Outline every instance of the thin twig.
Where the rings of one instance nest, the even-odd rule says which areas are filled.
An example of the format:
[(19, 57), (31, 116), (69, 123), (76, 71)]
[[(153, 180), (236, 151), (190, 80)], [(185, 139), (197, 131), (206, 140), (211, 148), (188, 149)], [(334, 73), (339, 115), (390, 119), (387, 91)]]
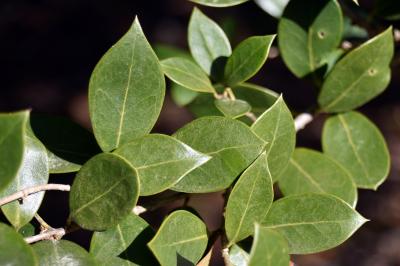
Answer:
[(295, 118), (295, 128), (296, 132), (297, 132), (305, 128), (308, 124), (312, 122), (314, 118), (311, 114), (307, 113), (303, 113), (299, 115)]
[(247, 117), (253, 122), (256, 122), (257, 118), (255, 114), (252, 112), (248, 112), (244, 115)]
[(40, 234), (25, 238), (25, 241), (30, 244), (31, 243), (33, 243), (44, 240), (60, 240), (65, 234), (65, 230), (64, 228), (60, 228), (54, 229), (55, 228), (51, 228), (49, 229), (44, 231), (40, 233)]
[(30, 194), (34, 194), (43, 191), (49, 190), (70, 191), (70, 187), (69, 185), (57, 184), (44, 184), (46, 185), (41, 185), (27, 188), (17, 192), (4, 198), (0, 199), (0, 206), (1, 206), (19, 199), (22, 199), (30, 195)]
[(39, 216), (40, 215), (36, 213), (34, 216), (35, 218), (39, 223), (40, 224), (41, 232), (49, 229), (54, 229), (44, 221), (44, 219)]

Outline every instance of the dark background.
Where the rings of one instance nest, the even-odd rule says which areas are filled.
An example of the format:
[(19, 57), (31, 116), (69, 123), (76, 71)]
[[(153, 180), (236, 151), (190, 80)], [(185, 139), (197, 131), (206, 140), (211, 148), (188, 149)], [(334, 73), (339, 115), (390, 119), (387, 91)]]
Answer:
[[(102, 55), (127, 31), (137, 14), (145, 33), (151, 44), (164, 43), (187, 49), (186, 38), (186, 28), (193, 5), (185, 0), (133, 1), (113, 1), (99, 0), (95, 1), (51, 0), (36, 1), (20, 0), (1, 0), (0, 8), (0, 111), (9, 111), (30, 108), (36, 113), (56, 114), (66, 116), (86, 127), (90, 127), (86, 99), (88, 80), (95, 65)], [(363, 226), (348, 242), (333, 250), (315, 255), (293, 257), (297, 265), (346, 265), (391, 266), (400, 265), (400, 158), (399, 140), (400, 126), (399, 67), (396, 61), (393, 65), (393, 80), (387, 91), (364, 107), (361, 111), (370, 117), (382, 130), (388, 142), (392, 156), (392, 169), (390, 177), (377, 191), (360, 191), (358, 211), (372, 221)], [(236, 7), (220, 9), (200, 7), (203, 12), (223, 26), (227, 32), (234, 47), (238, 42), (249, 36), (276, 33), (277, 20), (269, 16), (253, 3), (250, 2)], [(297, 112), (301, 112), (314, 103), (316, 95), (312, 83), (294, 78), (279, 58), (269, 60), (253, 81), (283, 94), (289, 105)], [(171, 133), (191, 119), (191, 115), (184, 109), (178, 107), (167, 97), (163, 111), (155, 130), (158, 132)], [(44, 204), (39, 212), (54, 226), (63, 226), (67, 213), (67, 195), (60, 196), (59, 192), (48, 192), (45, 198)], [(320, 133), (324, 117), (321, 117), (298, 135), (298, 145), (320, 149)], [(87, 246), (90, 234), (83, 232), (66, 237)], [(213, 196), (193, 199), (193, 206), (203, 205), (212, 206)], [(380, 25), (372, 25), (369, 29), (372, 36), (389, 24), (384, 21), (379, 21)], [(73, 176), (62, 175), (56, 177), (52, 177), (52, 181), (70, 183)], [(219, 212), (209, 208), (201, 211), (206, 215)], [(219, 215), (205, 219), (212, 223), (219, 223), (211, 220), (218, 219)], [(361, 1), (362, 6), (368, 9), (372, 3)], [(343, 9), (347, 11), (352, 7), (347, 5)]]

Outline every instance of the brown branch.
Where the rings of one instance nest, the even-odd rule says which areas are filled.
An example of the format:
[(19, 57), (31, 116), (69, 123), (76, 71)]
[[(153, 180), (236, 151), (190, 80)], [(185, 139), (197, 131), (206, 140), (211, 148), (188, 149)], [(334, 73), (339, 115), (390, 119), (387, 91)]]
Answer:
[(33, 243), (44, 240), (60, 240), (65, 234), (66, 233), (64, 228), (60, 228), (54, 229), (55, 228), (51, 228), (41, 232), (40, 234), (25, 238), (25, 241), (30, 244)]

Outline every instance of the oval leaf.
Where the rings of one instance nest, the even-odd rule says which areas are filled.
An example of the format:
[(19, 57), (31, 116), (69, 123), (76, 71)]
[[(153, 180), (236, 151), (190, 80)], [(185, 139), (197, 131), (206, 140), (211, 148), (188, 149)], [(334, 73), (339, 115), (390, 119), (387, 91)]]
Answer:
[(389, 84), (391, 75), (390, 64), (394, 51), (394, 46), (392, 29), (390, 26), (387, 30), (362, 45), (348, 54), (334, 66), (324, 83), (318, 98), (318, 102), (324, 112), (340, 112), (352, 110), (363, 105), (384, 91)]
[(175, 211), (164, 220), (159, 230), (153, 239), (148, 244), (148, 245), (162, 266), (169, 266), (182, 265), (178, 263), (183, 261), (195, 264), (200, 260), (207, 246), (208, 238), (205, 224), (196, 216), (186, 211)]
[(87, 253), (85, 249), (72, 242), (66, 240), (62, 240), (56, 241), (46, 240), (33, 245), (34, 252), (35, 252), (39, 260), (39, 265), (44, 266), (51, 266), (56, 265), (60, 266), (77, 265), (93, 266), (97, 265), (97, 264), (90, 254)]
[(89, 106), (91, 119), (95, 136), (102, 150), (107, 151), (113, 150), (121, 145), (150, 132), (160, 113), (164, 98), (165, 90), (165, 80), (158, 59), (146, 39), (137, 18), (136, 18), (131, 28), (103, 57), (97, 65), (92, 74), (89, 86)]
[(136, 171), (122, 158), (113, 154), (101, 154), (94, 157), (85, 164), (78, 173), (71, 188), (69, 203), (71, 212), (70, 217), (80, 226), (85, 229), (99, 231), (107, 229), (117, 225), (129, 214), (136, 204), (139, 193), (139, 184)]
[(229, 242), (228, 246), (238, 242), (253, 234), (254, 227), (254, 223), (261, 222), (267, 213), (273, 201), (273, 193), (272, 180), (266, 162), (266, 155), (264, 152), (241, 176), (235, 185), (229, 197), (225, 213), (225, 230)]
[(285, 168), (286, 168), (295, 148), (296, 134), (292, 115), (281, 96), (275, 103), (275, 104), (262, 114), (251, 127), (252, 131), (265, 141), (269, 142), (266, 149), (267, 153), (267, 159), (272, 178), (274, 182), (278, 180)]
[(351, 112), (342, 114), (329, 118), (324, 126), (322, 140), (324, 153), (330, 156), (340, 163), (351, 175), (357, 186), (361, 188), (373, 189), (377, 189), (388, 176), (390, 167), (390, 158), (386, 143), (378, 128), (362, 114), (355, 112)]
[(225, 7), (237, 5), (246, 2), (250, 0), (189, 0), (191, 1), (202, 5), (214, 7)]
[(175, 104), (176, 104), (180, 107), (186, 106), (187, 105), (191, 103), (199, 94), (198, 92), (187, 89), (184, 87), (175, 83), (174, 82), (171, 86), (170, 91), (171, 96)]
[(51, 174), (55, 174), (70, 173), (79, 171), (81, 167), (81, 165), (70, 162), (61, 158), (57, 156), (53, 153), (49, 151), (47, 151), (47, 155), (49, 168), (49, 173)]
[(289, 250), (291, 254), (306, 254), (320, 252), (338, 246), (351, 236), (359, 227), (368, 221), (346, 203), (340, 199), (334, 196), (326, 194), (311, 194), (313, 193), (286, 197), (274, 202), (263, 224), (269, 228), (274, 229), (285, 236), (289, 244)]
[(243, 41), (236, 47), (226, 63), (224, 77), (226, 83), (231, 86), (238, 84), (247, 80), (256, 74), (260, 69), (263, 65), (267, 59), (270, 48), (275, 37), (275, 35), (269, 35), (265, 36), (254, 36), (247, 39)]
[(343, 167), (327, 156), (321, 153), (307, 149), (302, 148), (296, 149), (290, 162), (279, 181), (279, 187), (284, 196), (303, 194), (308, 192), (323, 193), (331, 194), (336, 196), (347, 202), (351, 206), (355, 207), (357, 200), (357, 189), (355, 184), (348, 172)]
[(99, 260), (96, 261), (97, 265), (98, 266), (138, 266), (138, 264), (136, 264), (127, 260), (117, 257), (106, 257), (105, 259)]
[(289, 2), (289, 0), (255, 0), (255, 2), (259, 7), (272, 16), (276, 18), (280, 18), (281, 17), (284, 10)]
[(341, 40), (343, 28), (343, 22), (342, 13), (339, 5), (336, 0), (321, 0), (313, 1), (291, 0), (287, 6), (278, 24), (279, 48), (284, 61), (290, 70), (298, 77), (303, 77), (315, 71), (324, 65), (325, 57), (337, 48)]
[(222, 113), (227, 117), (235, 119), (240, 117), (244, 115), (250, 111), (251, 107), (246, 101), (240, 100), (221, 99), (217, 99), (214, 103), (218, 110)]
[(137, 172), (140, 183), (140, 195), (152, 195), (163, 191), (169, 188), (175, 184), (187, 174), (196, 168), (210, 160), (211, 157), (196, 151), (174, 138), (165, 135), (153, 134), (141, 138), (123, 146), (115, 151), (115, 153), (126, 159)]
[(220, 117), (205, 117), (196, 120), (190, 123), (176, 132), (174, 136), (179, 140), (189, 145), (195, 149), (213, 157), (208, 162), (192, 171), (179, 181), (172, 189), (178, 191), (190, 193), (202, 193), (218, 191), (229, 187), (236, 177), (253, 162), (262, 151), (266, 143), (260, 139), (243, 123), (236, 120)]
[(19, 265), (34, 266), (38, 265), (37, 260), (31, 247), (24, 241), (23, 237), (19, 234), (12, 228), (7, 225), (0, 223), (0, 248), (1, 252), (0, 259), (0, 265)]
[(173, 57), (161, 61), (161, 65), (164, 72), (171, 80), (180, 85), (191, 90), (201, 92), (205, 92), (214, 93), (215, 91), (208, 77), (201, 68), (190, 60), (183, 58), (177, 57)]

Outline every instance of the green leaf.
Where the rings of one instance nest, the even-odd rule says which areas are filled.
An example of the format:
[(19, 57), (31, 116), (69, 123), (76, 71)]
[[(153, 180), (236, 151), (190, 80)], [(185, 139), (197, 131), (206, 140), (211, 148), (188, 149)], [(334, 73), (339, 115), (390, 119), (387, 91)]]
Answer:
[(188, 59), (192, 59), (190, 54), (186, 51), (171, 45), (158, 43), (154, 45), (154, 51), (159, 59), (159, 60), (163, 60), (172, 57), (182, 57)]
[(374, 8), (373, 6), (375, 16), (387, 20), (395, 22), (399, 20), (400, 18), (400, 6), (398, 1), (396, 0), (387, 0), (385, 1), (375, 1), (374, 4)]
[(53, 153), (49, 151), (47, 151), (47, 155), (49, 168), (49, 173), (53, 174), (70, 173), (79, 171), (81, 167), (81, 165), (70, 162), (63, 159), (57, 156)]
[(238, 242), (253, 234), (254, 227), (254, 223), (261, 222), (266, 215), (273, 201), (273, 193), (272, 180), (266, 162), (266, 156), (265, 151), (248, 169), (243, 173), (235, 185), (229, 197), (225, 212), (225, 230), (229, 242), (228, 246)]
[(191, 103), (199, 94), (198, 92), (187, 89), (186, 88), (175, 83), (173, 83), (170, 90), (171, 96), (174, 102), (180, 107), (186, 106), (187, 105)]
[(165, 90), (165, 82), (161, 67), (155, 54), (147, 41), (137, 18), (136, 18), (131, 28), (103, 57), (97, 65), (92, 74), (89, 86), (89, 106), (91, 119), (95, 136), (102, 150), (110, 151), (125, 143), (149, 133), (153, 127), (160, 113), (164, 98)]
[(379, 186), (385, 180), (389, 173), (390, 165), (390, 155), (385, 140), (377, 127), (363, 115), (357, 112), (349, 112), (329, 118), (324, 125), (322, 141), (324, 153), (330, 156), (340, 163), (351, 175), (357, 186), (361, 188), (374, 189), (376, 190)]
[(253, 243), (251, 251), (250, 256), (249, 266), (286, 266), (290, 265), (290, 260), (288, 244), (285, 238), (281, 235), (275, 231), (261, 226), (256, 223)]
[(205, 224), (196, 216), (187, 211), (176, 211), (169, 215), (163, 222), (159, 230), (153, 239), (148, 244), (148, 245), (162, 266), (172, 266), (179, 265), (176, 261), (183, 260), (196, 264), (201, 258), (206, 249), (208, 240), (206, 228)]
[(165, 135), (153, 134), (141, 138), (123, 146), (115, 151), (115, 153), (127, 160), (132, 167), (136, 170), (140, 183), (140, 195), (152, 195), (163, 191), (174, 185), (187, 174), (208, 161), (211, 157), (196, 151), (174, 138)]
[(179, 140), (187, 144), (193, 148), (212, 157), (208, 162), (192, 171), (187, 175), (172, 188), (174, 190), (189, 193), (202, 193), (219, 191), (229, 187), (236, 177), (253, 162), (262, 151), (266, 143), (259, 138), (243, 123), (236, 120), (220, 117), (205, 117), (193, 121), (176, 132), (174, 136)]
[(326, 79), (324, 83), (318, 98), (318, 102), (323, 111), (330, 113), (348, 111), (359, 107), (366, 103), (381, 93), (389, 84), (391, 75), (390, 64), (393, 56), (394, 48), (392, 30), (391, 26), (388, 29), (349, 53), (336, 64)]
[(269, 142), (266, 149), (267, 153), (267, 159), (272, 178), (274, 182), (278, 180), (284, 170), (287, 166), (295, 148), (296, 136), (293, 118), (281, 95), (275, 104), (262, 114), (252, 126), (251, 128), (253, 132), (265, 141)]
[(202, 5), (214, 7), (227, 7), (241, 4), (242, 3), (249, 1), (250, 0), (189, 0), (191, 1)]
[(129, 214), (136, 204), (139, 193), (139, 183), (136, 171), (122, 158), (117, 155), (104, 153), (97, 155), (91, 159), (81, 168), (76, 177), (71, 188), (69, 202), (71, 212), (70, 217), (80, 226), (85, 229), (97, 231), (105, 230), (115, 226), (119, 223)]
[(1, 171), (0, 186), (0, 191), (14, 180), (18, 172), (23, 160), (24, 152), (24, 148), (25, 142), (24, 140), (26, 123), (27, 123), (29, 115), (29, 111), (24, 111), (22, 112), (13, 113), (5, 114), (0, 114), (0, 167)]
[[(17, 175), (13, 181), (0, 192), (0, 197), (5, 197), (29, 187), (47, 184), (49, 177), (49, 171), (47, 155), (47, 151), (41, 142), (35, 138), (35, 136), (27, 130), (25, 141), (23, 160)], [(21, 202), (17, 201), (14, 201), (2, 206), (1, 209), (6, 217), (13, 226), (18, 230), (32, 219), (40, 206), (45, 192), (39, 192), (25, 197)]]
[(255, 0), (255, 2), (259, 7), (272, 16), (276, 18), (280, 18), (285, 8), (289, 2), (289, 0)]
[(298, 77), (304, 77), (322, 67), (324, 63), (324, 58), (337, 48), (341, 40), (343, 27), (343, 22), (342, 13), (339, 5), (336, 0), (321, 0), (313, 1), (291, 0), (287, 6), (280, 21), (278, 26), (279, 46), (283, 59), (290, 70)]
[(162, 68), (166, 76), (176, 83), (186, 88), (194, 91), (214, 93), (215, 91), (206, 73), (196, 64), (190, 60), (183, 58), (177, 57), (173, 57), (161, 61)]
[(232, 265), (233, 266), (248, 266), (249, 260), (249, 254), (240, 247), (239, 246), (235, 244), (229, 248), (229, 261)]
[(105, 231), (99, 232), (95, 232), (92, 237), (90, 245), (90, 252), (97, 260), (101, 261), (111, 257), (117, 256), (124, 252), (139, 235), (145, 230), (150, 228), (148, 224), (141, 218), (135, 214), (131, 213), (123, 220), (116, 226)]
[(216, 99), (214, 103), (218, 110), (226, 116), (226, 117), (235, 119), (245, 115), (246, 113), (250, 112), (251, 108), (251, 107), (246, 101), (240, 100), (220, 99)]
[(325, 193), (334, 195), (345, 201), (354, 208), (357, 201), (357, 189), (355, 184), (348, 171), (347, 171), (339, 164), (322, 153), (307, 149), (300, 148), (295, 150), (289, 164), (279, 181), (279, 187), (283, 195), (287, 196), (308, 193), (306, 192)]
[(78, 245), (72, 242), (66, 240), (62, 240), (56, 241), (47, 240), (45, 241), (41, 241), (33, 245), (34, 252), (35, 252), (39, 260), (39, 266), (51, 266), (55, 265), (60, 266), (79, 265), (92, 266), (98, 265), (97, 264), (90, 254), (88, 254), (86, 250)]
[(229, 41), (224, 32), (216, 23), (205, 15), (198, 9), (194, 8), (190, 19), (188, 31), (188, 41), (190, 50), (193, 57), (203, 70), (209, 75), (216, 76), (214, 75), (220, 76), (219, 72), (223, 67), (225, 59), (230, 56), (232, 52)]
[(138, 264), (136, 264), (127, 260), (117, 257), (105, 257), (104, 259), (96, 261), (97, 265), (98, 266), (138, 266)]
[(24, 237), (29, 237), (35, 235), (35, 228), (31, 223), (27, 223), (27, 224), (21, 227), (18, 231), (19, 235), (20, 234)]
[(19, 234), (12, 228), (7, 225), (0, 223), (0, 248), (1, 252), (0, 259), (0, 265), (15, 265), (34, 266), (38, 265), (37, 260), (31, 247), (24, 241), (23, 237)]
[(256, 74), (260, 69), (266, 61), (268, 56), (269, 50), (276, 35), (267, 35), (265, 36), (254, 36), (246, 39), (239, 44), (234, 50), (232, 54), (228, 59), (225, 68), (224, 78), (226, 83), (231, 86), (241, 83), (247, 80)]
[(320, 252), (338, 246), (351, 236), (360, 226), (368, 221), (346, 203), (340, 199), (334, 196), (326, 194), (315, 194), (311, 193), (309, 194), (297, 195), (286, 197), (274, 202), (270, 210), (263, 223), (267, 227), (275, 230), (279, 233), (283, 234), (288, 241), (289, 245), (289, 250), (291, 254), (306, 254)]

